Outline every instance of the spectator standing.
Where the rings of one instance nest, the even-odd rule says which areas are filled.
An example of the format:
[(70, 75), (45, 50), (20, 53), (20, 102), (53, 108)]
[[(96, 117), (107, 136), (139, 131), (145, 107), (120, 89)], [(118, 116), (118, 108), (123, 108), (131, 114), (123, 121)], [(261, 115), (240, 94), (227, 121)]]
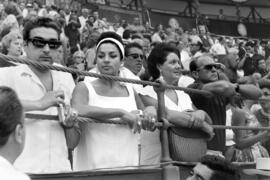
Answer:
[(104, 32), (104, 28), (107, 28), (105, 22), (101, 20), (99, 16), (99, 12), (96, 10), (97, 11), (93, 11), (93, 15), (95, 20), (94, 25), (93, 23), (95, 30), (96, 28), (99, 33), (100, 33)]
[[(195, 107), (202, 110), (206, 111), (209, 115), (213, 121), (213, 124), (220, 125), (226, 125), (226, 106), (229, 102), (229, 98), (237, 94), (238, 93), (247, 98), (258, 99), (261, 95), (261, 91), (256, 86), (252, 85), (244, 85), (234, 84), (223, 80), (219, 80), (218, 67), (213, 58), (207, 55), (203, 55), (190, 63), (190, 70), (195, 80), (195, 82), (189, 86), (191, 88), (204, 90), (213, 94), (210, 96), (199, 94), (191, 94), (190, 96)], [(225, 130), (215, 130), (215, 136), (208, 144), (208, 149), (216, 151), (220, 151), (217, 153), (225, 152)]]
[(81, 10), (81, 14), (83, 15), (79, 16), (80, 25), (81, 23), (80, 33), (82, 33), (84, 27), (85, 27), (87, 19), (88, 19), (89, 11), (88, 9), (84, 8)]
[(161, 42), (159, 43), (163, 42), (164, 37), (165, 39), (165, 34), (163, 29), (163, 25), (162, 24), (158, 24), (156, 27), (155, 31), (151, 38), (152, 42)]
[(218, 39), (218, 43), (217, 41), (211, 48), (210, 51), (213, 55), (225, 55), (227, 54), (225, 46), (225, 42), (226, 42), (224, 37), (219, 37)]
[[(182, 127), (191, 128), (187, 130), (193, 132), (191, 133), (196, 133), (197, 130), (201, 130), (205, 132), (210, 136), (213, 135), (212, 129), (209, 124), (211, 120), (206, 118), (208, 117), (205, 112), (201, 111), (184, 112), (192, 109), (192, 103), (190, 98), (187, 94), (182, 91), (178, 91), (167, 89), (164, 90), (159, 93), (165, 96), (164, 97), (167, 117), (166, 118), (169, 122), (177, 126)], [(147, 60), (148, 65), (147, 65), (151, 81), (159, 80), (169, 85), (177, 85), (180, 77), (181, 76), (180, 69), (181, 68), (180, 63), (179, 53), (177, 49), (165, 43), (157, 44), (151, 52)], [(161, 146), (159, 138), (159, 131), (157, 131), (150, 133), (143, 131), (141, 135), (142, 149), (142, 164), (155, 164), (160, 161), (161, 153)], [(157, 95), (154, 90), (152, 86), (145, 86), (139, 93), (146, 107), (147, 106), (157, 106)], [(194, 119), (193, 120), (197, 122), (201, 122), (200, 126), (190, 126), (190, 122), (192, 121), (191, 115)], [(190, 129), (195, 129), (195, 132)], [(205, 147), (207, 142), (204, 142)]]
[(223, 12), (223, 9), (219, 9), (218, 19), (221, 20), (225, 20), (226, 18)]
[(80, 42), (80, 34), (79, 29), (81, 26), (78, 18), (76, 14), (71, 14), (68, 24), (64, 28), (65, 35), (68, 37), (71, 50), (72, 55), (76, 50), (77, 52), (77, 44), (81, 43)]
[[(141, 107), (137, 103), (137, 96), (131, 85), (121, 84), (116, 81), (101, 79), (97, 79), (90, 82), (83, 81), (77, 85), (74, 91), (72, 101), (72, 105), (78, 109), (80, 114), (91, 118), (103, 120), (103, 119), (120, 118), (128, 123), (130, 127), (107, 124), (99, 124), (85, 123), (81, 124), (82, 130), (82, 135), (78, 146), (75, 150), (74, 157), (74, 169), (79, 170), (86, 170), (98, 168), (108, 168), (120, 166), (136, 166), (139, 164), (138, 135), (131, 131), (137, 121), (138, 116), (133, 111)], [(120, 64), (124, 57), (124, 48), (120, 36), (112, 32), (104, 32), (99, 38), (97, 46), (97, 67), (100, 73), (103, 74), (115, 76), (119, 76)], [(149, 120), (154, 118), (153, 114), (145, 114), (145, 117), (148, 122), (153, 125)]]
[(133, 23), (128, 26), (127, 29), (131, 30), (133, 33), (143, 33), (145, 32), (145, 28), (141, 23), (139, 17), (135, 17), (133, 20)]
[(243, 69), (244, 73), (244, 76), (248, 76), (253, 74), (256, 71), (257, 67), (256, 68), (257, 63), (255, 59), (256, 56), (254, 48), (255, 46), (254, 42), (250, 41), (245, 44), (245, 58), (241, 59), (241, 60), (238, 64), (238, 68), (241, 69)]
[[(33, 66), (21, 65), (4, 68), (0, 68), (0, 84), (12, 87), (17, 93), (22, 102), (24, 108), (26, 112), (30, 112), (35, 114), (48, 115), (58, 115), (57, 105), (62, 104), (66, 109), (68, 114), (66, 119), (68, 123), (62, 126), (59, 121), (51, 120), (41, 120), (37, 117), (33, 119), (27, 119), (25, 124), (26, 130), (25, 148), (22, 153), (15, 162), (15, 167), (25, 172), (34, 173), (41, 173), (70, 171), (71, 167), (68, 158), (67, 146), (73, 149), (73, 145), (67, 144), (66, 139), (70, 132), (75, 131), (74, 125), (74, 121), (77, 116), (76, 111), (68, 108), (72, 91), (75, 85), (71, 75), (63, 72), (53, 71), (43, 68), (38, 68)], [(57, 49), (61, 46), (60, 37), (60, 29), (57, 23), (49, 18), (37, 18), (26, 23), (24, 29), (23, 35), (25, 47), (26, 58), (35, 61), (47, 64), (52, 64), (57, 55)], [(28, 90), (31, 86), (31, 91)]]

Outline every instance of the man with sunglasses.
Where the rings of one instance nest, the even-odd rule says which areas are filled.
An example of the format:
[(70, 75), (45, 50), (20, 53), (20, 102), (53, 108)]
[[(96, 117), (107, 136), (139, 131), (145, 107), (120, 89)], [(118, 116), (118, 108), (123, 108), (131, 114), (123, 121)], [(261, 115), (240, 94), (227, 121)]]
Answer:
[[(258, 99), (262, 94), (260, 89), (253, 85), (245, 84), (234, 84), (230, 82), (223, 80), (219, 80), (219, 71), (220, 65), (216, 63), (212, 57), (208, 55), (204, 55), (190, 62), (190, 70), (195, 80), (195, 82), (188, 87), (198, 89), (210, 92), (210, 95), (196, 94), (190, 94), (193, 104), (199, 109), (206, 111), (210, 116), (213, 121), (214, 125), (226, 125), (226, 106), (229, 102), (229, 98), (233, 97), (235, 95), (239, 94), (249, 99)], [(215, 130), (215, 136), (208, 144), (208, 149), (213, 151), (211, 152), (217, 151), (217, 153), (224, 153), (225, 149), (225, 130)]]
[(131, 71), (134, 75), (136, 75), (141, 71), (143, 62), (145, 58), (143, 51), (143, 49), (141, 45), (135, 42), (131, 43), (129, 43), (125, 48), (125, 54), (124, 67), (125, 67)]
[[(72, 148), (66, 140), (70, 133), (75, 133), (74, 122), (77, 115), (76, 111), (68, 107), (75, 84), (70, 74), (62, 72), (50, 70), (45, 68), (22, 64), (14, 67), (0, 68), (0, 85), (5, 85), (14, 89), (22, 102), (25, 111), (32, 114), (31, 119), (26, 118), (26, 138), (25, 149), (15, 162), (15, 167), (25, 172), (34, 173), (47, 173), (65, 171), (70, 171), (71, 167), (68, 158), (68, 154), (67, 145)], [(57, 56), (57, 51), (60, 46), (60, 29), (55, 21), (48, 18), (44, 17), (30, 20), (25, 24), (23, 33), (24, 45), (24, 49), (26, 53), (26, 59), (45, 64), (52, 65)], [(55, 115), (67, 120), (68, 124), (62, 125), (59, 121), (50, 119), (50, 115)], [(61, 112), (66, 111), (67, 116), (64, 117)]]

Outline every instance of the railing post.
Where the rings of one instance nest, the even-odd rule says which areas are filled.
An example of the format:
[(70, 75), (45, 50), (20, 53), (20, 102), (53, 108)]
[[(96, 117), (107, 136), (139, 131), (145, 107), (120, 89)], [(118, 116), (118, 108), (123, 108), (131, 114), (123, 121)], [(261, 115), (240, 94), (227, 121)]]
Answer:
[[(168, 162), (172, 161), (169, 150), (168, 136), (167, 129), (168, 128), (167, 123), (165, 119), (166, 116), (165, 107), (164, 92), (157, 91), (158, 101), (157, 115), (159, 123), (160, 122), (163, 122), (164, 126), (160, 129), (160, 137), (162, 148), (162, 153), (161, 162)], [(171, 165), (162, 165), (162, 179), (165, 180), (179, 180), (180, 178), (179, 170), (178, 167), (176, 167), (170, 164)]]

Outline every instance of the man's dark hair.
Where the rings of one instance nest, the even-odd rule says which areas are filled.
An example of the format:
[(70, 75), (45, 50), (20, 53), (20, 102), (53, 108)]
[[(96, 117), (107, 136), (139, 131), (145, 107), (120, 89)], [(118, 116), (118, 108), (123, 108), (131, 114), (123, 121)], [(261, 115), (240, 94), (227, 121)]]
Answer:
[(248, 41), (245, 45), (245, 47), (249, 47), (247, 46), (254, 47), (255, 45), (256, 44), (252, 41)]
[(235, 166), (225, 159), (221, 157), (213, 155), (206, 155), (202, 158), (201, 162), (202, 164), (207, 166), (209, 168), (214, 172), (211, 178), (211, 180), (238, 180), (239, 178), (239, 174), (238, 176), (237, 170)]
[(3, 86), (0, 86), (0, 147), (4, 146), (7, 142), (9, 138), (9, 136), (13, 133), (16, 128), (17, 124), (22, 124), (23, 110), (22, 104), (20, 102), (15, 92), (11, 88)]
[(61, 30), (59, 26), (56, 21), (52, 20), (51, 18), (43, 17), (38, 17), (32, 20), (29, 20), (25, 23), (23, 33), (23, 38), (25, 42), (29, 41), (30, 37), (30, 33), (33, 29), (41, 27), (50, 28), (54, 29), (58, 34), (58, 39), (60, 39), (60, 36)]
[(190, 67), (190, 72), (196, 71), (198, 67), (197, 64), (196, 59), (194, 59), (190, 62), (189, 69)]
[(141, 45), (135, 42), (134, 42), (127, 44), (125, 47), (125, 56), (127, 57), (128, 56), (130, 52), (128, 51), (132, 48), (137, 48), (143, 51), (143, 49)]

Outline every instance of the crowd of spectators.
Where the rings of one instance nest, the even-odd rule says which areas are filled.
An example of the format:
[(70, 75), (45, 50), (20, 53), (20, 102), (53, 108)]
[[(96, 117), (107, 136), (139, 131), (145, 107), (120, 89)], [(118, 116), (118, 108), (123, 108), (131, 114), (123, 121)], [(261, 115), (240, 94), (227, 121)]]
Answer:
[[(42, 114), (55, 115), (57, 111), (54, 106), (60, 104), (71, 105), (68, 118), (69, 124), (64, 126), (64, 132), (59, 123), (43, 121), (39, 124), (27, 119), (26, 124), (27, 133), (25, 150), (15, 163), (23, 171), (35, 173), (66, 171), (72, 170), (67, 158), (67, 148), (74, 150), (74, 169), (79, 170), (145, 164), (156, 164), (160, 161), (161, 151), (159, 132), (153, 125), (156, 120), (157, 96), (155, 92), (159, 92), (165, 96), (166, 114), (168, 121), (174, 125), (206, 133), (207, 153), (223, 157), (231, 161), (244, 162), (253, 162), (259, 157), (269, 157), (270, 149), (269, 131), (235, 130), (213, 130), (210, 124), (219, 125), (229, 125), (253, 127), (268, 127), (270, 118), (270, 43), (265, 40), (255, 40), (212, 35), (207, 31), (203, 25), (188, 31), (181, 28), (175, 19), (171, 19), (166, 27), (160, 23), (154, 28), (147, 22), (144, 26), (136, 16), (133, 22), (128, 22), (123, 19), (119, 22), (115, 23), (108, 22), (106, 17), (100, 17), (99, 11), (84, 8), (80, 10), (60, 9), (54, 6), (43, 6), (37, 3), (17, 4), (15, 0), (10, 0), (0, 5), (0, 28), (1, 52), (12, 57), (18, 57), (45, 62), (59, 66), (64, 66), (80, 70), (140, 80), (158, 81), (162, 84), (193, 88), (211, 92), (211, 97), (204, 94), (189, 94), (179, 91), (136, 85), (131, 85), (88, 77), (79, 76), (74, 73), (71, 77), (65, 73), (51, 73), (41, 69), (19, 65), (14, 63), (1, 63), (1, 66), (15, 66), (0, 68), (0, 85), (6, 85), (14, 88), (26, 111), (36, 111)], [(122, 118), (128, 122), (130, 130), (116, 125), (98, 125), (80, 124), (72, 122), (78, 114), (89, 118), (100, 119)], [(138, 136), (133, 134), (131, 130), (136, 132), (140, 131), (141, 122), (137, 123), (136, 109), (143, 110), (145, 120), (142, 132)], [(47, 139), (43, 146), (36, 146), (36, 142), (40, 142), (39, 136), (33, 136), (37, 131), (46, 132), (42, 135)], [(26, 85), (38, 86), (30, 89), (39, 93), (31, 93)], [(36, 160), (29, 160), (34, 153)], [(26, 77), (31, 78), (31, 82), (26, 81)], [(38, 165), (41, 161), (45, 162), (42, 166)], [(52, 134), (55, 136), (51, 142)]]

